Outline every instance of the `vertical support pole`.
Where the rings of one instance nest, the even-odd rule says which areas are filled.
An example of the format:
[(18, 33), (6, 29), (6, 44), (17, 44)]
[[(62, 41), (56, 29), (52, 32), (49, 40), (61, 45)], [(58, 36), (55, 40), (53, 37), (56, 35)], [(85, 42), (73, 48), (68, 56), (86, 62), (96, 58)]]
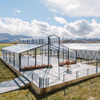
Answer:
[(21, 52), (19, 55), (19, 72), (21, 69), (20, 70), (21, 65)]
[(89, 69), (87, 69), (87, 75), (89, 75)]
[(52, 49), (50, 50), (51, 52), (51, 57), (52, 55)]
[(15, 54), (13, 52), (13, 66), (15, 66)]
[(40, 38), (39, 40), (39, 45), (40, 43)]
[(68, 61), (69, 59), (69, 47), (68, 49)]
[(49, 86), (49, 78), (47, 78), (47, 86)]
[(41, 83), (41, 78), (39, 78), (39, 87), (40, 89), (42, 84)]
[(32, 74), (32, 82), (33, 80), (33, 72)]
[(76, 60), (75, 60), (77, 63), (77, 50), (76, 53)]
[(64, 61), (64, 47), (63, 49), (63, 63)]
[(27, 39), (27, 43), (28, 45), (28, 41)]
[(60, 70), (59, 65), (60, 61), (59, 57), (60, 51), (60, 38), (57, 39), (59, 39), (58, 44), (59, 45), (58, 48), (58, 74), (60, 80)]
[(43, 46), (42, 48), (42, 65), (43, 63)]
[(42, 88), (44, 88), (44, 78), (42, 78)]
[(76, 79), (79, 78), (79, 71), (76, 71)]
[(36, 58), (36, 47), (35, 50), (35, 66), (37, 65), (36, 61), (37, 63)]
[(58, 76), (60, 80), (60, 73), (59, 62), (59, 49), (58, 52)]
[(58, 51), (58, 66), (59, 64), (59, 49)]
[(6, 62), (7, 60), (7, 50), (6, 52)]
[(48, 64), (50, 63), (49, 59), (50, 61), (49, 56), (49, 47), (50, 43), (49, 36), (48, 37)]
[(9, 63), (11, 63), (10, 58), (10, 50), (9, 53)]
[(96, 73), (98, 73), (98, 62), (96, 60)]
[(63, 82), (65, 82), (65, 74), (63, 74)]
[(44, 82), (46, 83), (44, 84), (46, 88), (47, 86), (47, 79), (46, 77)]
[(28, 55), (27, 60), (28, 58), (27, 62), (28, 60), (28, 68), (29, 66), (29, 52), (27, 50), (27, 57)]

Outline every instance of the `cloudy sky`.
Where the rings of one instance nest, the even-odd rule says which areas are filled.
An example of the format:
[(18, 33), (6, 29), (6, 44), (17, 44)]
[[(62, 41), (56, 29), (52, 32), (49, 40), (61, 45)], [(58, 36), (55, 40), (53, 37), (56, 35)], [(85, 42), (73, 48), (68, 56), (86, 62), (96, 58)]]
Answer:
[(62, 37), (71, 38), (100, 38), (100, 0), (0, 0), (0, 33), (8, 33), (12, 35), (26, 35), (34, 37), (37, 36), (47, 36), (51, 34), (55, 34)]

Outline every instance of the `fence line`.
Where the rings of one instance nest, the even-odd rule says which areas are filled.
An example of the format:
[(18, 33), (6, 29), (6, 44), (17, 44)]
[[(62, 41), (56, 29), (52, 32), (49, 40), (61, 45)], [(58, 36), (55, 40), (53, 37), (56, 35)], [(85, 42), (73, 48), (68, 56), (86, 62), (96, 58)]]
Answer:
[(71, 74), (67, 74), (65, 73), (60, 75), (60, 78), (59, 76), (51, 77), (46, 77), (44, 78), (37, 76), (38, 75), (33, 72), (32, 73), (32, 81), (35, 81), (39, 86), (39, 88), (42, 88), (47, 87), (53, 84), (58, 83), (58, 84), (61, 83), (73, 80), (79, 78), (94, 74), (100, 72), (99, 68), (96, 66), (96, 68), (92, 68), (79, 71), (74, 72)]

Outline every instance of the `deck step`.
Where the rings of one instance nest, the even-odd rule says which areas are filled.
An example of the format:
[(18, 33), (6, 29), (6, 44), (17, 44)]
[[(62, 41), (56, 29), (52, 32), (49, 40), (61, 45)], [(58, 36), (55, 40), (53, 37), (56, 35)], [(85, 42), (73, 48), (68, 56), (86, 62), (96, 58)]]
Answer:
[(26, 77), (31, 83), (32, 77), (32, 75), (30, 75), (25, 74), (22, 76)]
[(22, 76), (18, 77), (23, 81), (24, 84), (28, 84), (30, 82), (27, 80)]
[(20, 89), (20, 86), (18, 82), (14, 79), (14, 81), (17, 85)]
[(30, 83), (31, 82), (28, 78), (23, 75), (24, 78)]
[(24, 86), (25, 84), (18, 78), (13, 79), (20, 85), (20, 87)]
[(0, 94), (8, 92), (15, 90), (20, 89), (20, 87), (16, 81), (14, 80), (10, 80), (12, 81), (1, 82), (2, 84), (0, 87)]
[(20, 76), (19, 78), (24, 85), (26, 85), (26, 84)]

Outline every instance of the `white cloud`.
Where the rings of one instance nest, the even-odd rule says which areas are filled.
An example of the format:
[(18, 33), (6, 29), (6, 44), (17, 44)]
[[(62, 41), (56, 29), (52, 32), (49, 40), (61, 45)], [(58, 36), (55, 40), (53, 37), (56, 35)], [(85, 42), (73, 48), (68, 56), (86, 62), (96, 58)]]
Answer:
[(22, 11), (13, 9), (13, 11), (18, 12), (16, 13), (20, 13)]
[(67, 7), (67, 11), (72, 11), (70, 10), (75, 9), (79, 7), (79, 4), (75, 4), (77, 5), (68, 5)]
[(94, 32), (95, 27), (90, 23), (88, 21), (84, 20), (80, 20), (78, 21), (77, 21), (73, 23), (67, 23), (69, 24), (65, 25), (65, 28), (68, 32), (77, 37), (86, 37), (92, 33), (90, 32)]
[(63, 13), (70, 16), (91, 16), (100, 17), (100, 12), (99, 14), (100, 8), (100, 1), (98, 0), (43, 0), (44, 2), (44, 4), (46, 4), (48, 8), (49, 10), (49, 8), (57, 10), (55, 11), (59, 13), (65, 12)]
[(54, 19), (61, 24), (67, 24), (67, 22), (64, 18), (60, 17), (58, 17), (55, 15), (54, 14)]
[(14, 9), (13, 10), (14, 15), (16, 15), (16, 13), (20, 13), (22, 11)]
[(64, 12), (63, 12), (60, 14), (64, 15)]
[(85, 38), (83, 37), (92, 38), (97, 38), (95, 37), (99, 38), (100, 36), (100, 23), (97, 23), (95, 19), (94, 20), (93, 18), (91, 23), (85, 20), (79, 20), (72, 23), (68, 23), (64, 18), (64, 22), (62, 17), (62, 20), (60, 16), (60, 19), (59, 17), (55, 17), (56, 20), (61, 23), (65, 23), (64, 27), (62, 27), (52, 26), (45, 22), (41, 22), (36, 20), (35, 19), (30, 22), (32, 23), (30, 23), (26, 21), (22, 21), (21, 19), (15, 18), (11, 18), (5, 17), (7, 18), (0, 18), (0, 33), (8, 33), (12, 35), (26, 35), (34, 37), (37, 36), (47, 36), (53, 34), (55, 34), (61, 37), (63, 36), (67, 38)]
[(56, 9), (49, 9), (49, 11), (56, 13), (58, 13)]

